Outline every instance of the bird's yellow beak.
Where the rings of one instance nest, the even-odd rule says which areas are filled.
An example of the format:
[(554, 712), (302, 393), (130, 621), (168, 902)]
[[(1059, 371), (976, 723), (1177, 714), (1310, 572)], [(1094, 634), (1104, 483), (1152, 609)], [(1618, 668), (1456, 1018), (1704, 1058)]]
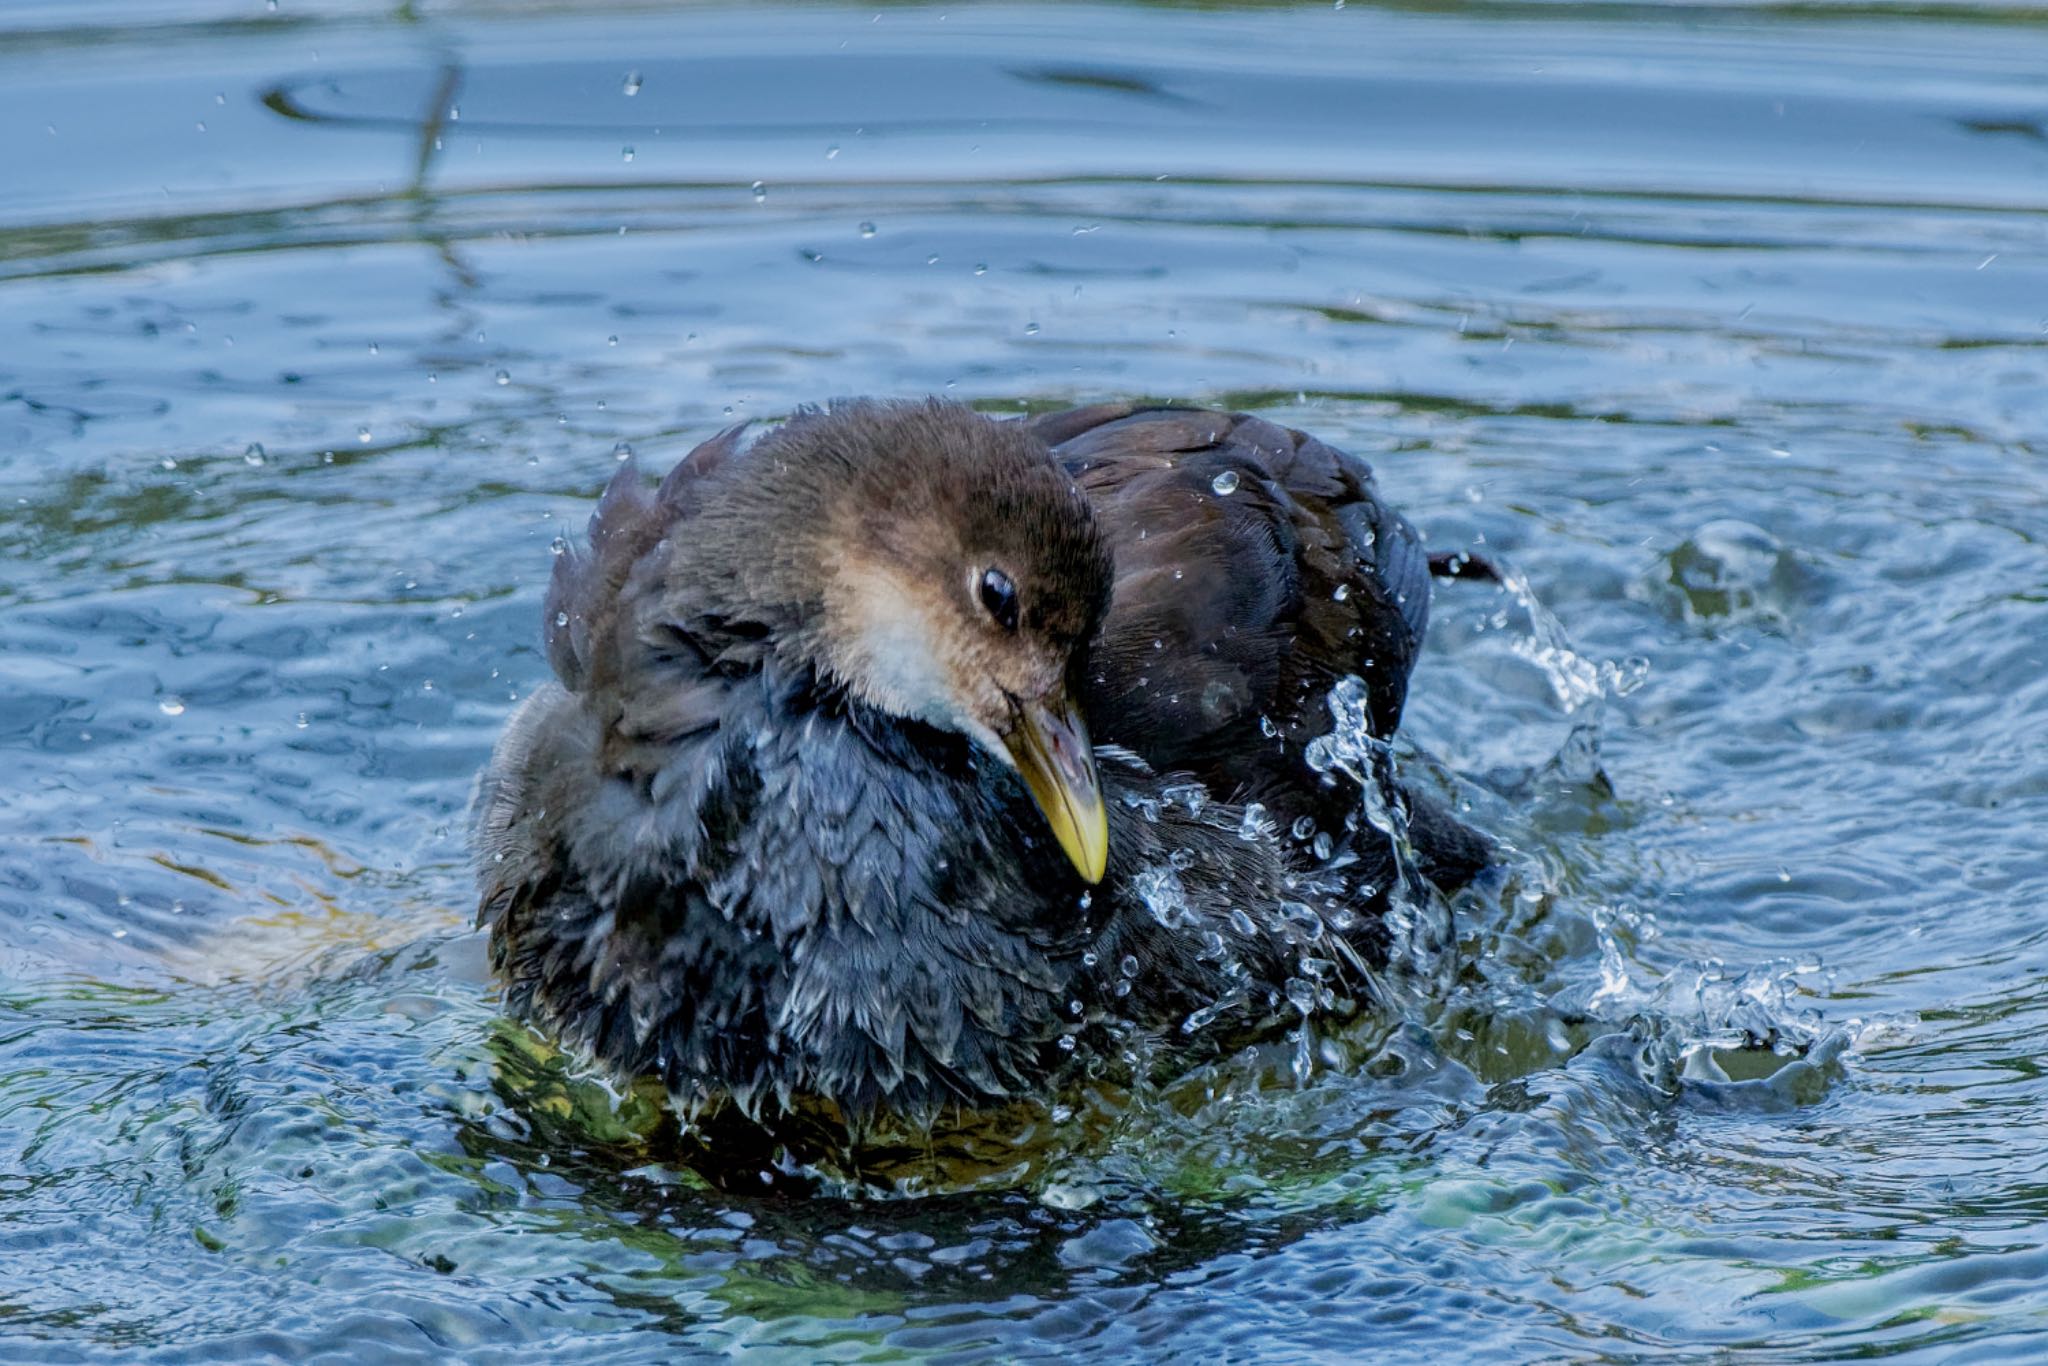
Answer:
[(1099, 882), (1105, 872), (1108, 849), (1107, 821), (1093, 749), (1079, 708), (1062, 695), (1036, 702), (1018, 703), (1012, 728), (1004, 738), (1008, 754), (1045, 817), (1058, 842), (1084, 880), (1092, 885)]

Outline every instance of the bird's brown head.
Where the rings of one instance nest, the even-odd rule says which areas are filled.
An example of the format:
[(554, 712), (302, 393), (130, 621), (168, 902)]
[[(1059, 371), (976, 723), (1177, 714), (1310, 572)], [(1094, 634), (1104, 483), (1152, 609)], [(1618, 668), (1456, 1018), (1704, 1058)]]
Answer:
[[(1085, 718), (1077, 705), (1087, 649), (1107, 608), (1112, 581), (1109, 553), (1085, 496), (1023, 424), (992, 420), (957, 404), (858, 402), (798, 414), (725, 469), (724, 495), (705, 504), (734, 590), (773, 608), (776, 653), (883, 713), (964, 734), (1016, 769), (1083, 879), (1100, 880), (1107, 857), (1106, 817)], [(753, 543), (735, 545), (743, 524)]]

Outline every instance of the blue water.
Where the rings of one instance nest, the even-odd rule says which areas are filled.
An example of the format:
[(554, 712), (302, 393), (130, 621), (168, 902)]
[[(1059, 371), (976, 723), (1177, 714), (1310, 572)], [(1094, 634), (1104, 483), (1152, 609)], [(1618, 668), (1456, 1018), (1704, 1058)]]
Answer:
[[(1994, 4), (693, 7), (111, 0), (0, 11), (0, 1361), (884, 1360), (1819, 1359), (2037, 1360), (2048, 1342), (2048, 10)], [(1135, 395), (1253, 408), (1361, 451), (1435, 545), (1480, 545), (1516, 566), (1528, 586), (1441, 585), (1403, 756), (1510, 845), (1504, 878), (1457, 904), (1463, 968), (1294, 1084), (1283, 1049), (1072, 1123), (1018, 1187), (891, 1202), (708, 1192), (502, 1022), (471, 917), (461, 811), (497, 727), (544, 675), (536, 619), (552, 539), (577, 531), (621, 441), (658, 466), (731, 419), (861, 392), (953, 394), (998, 412)]]

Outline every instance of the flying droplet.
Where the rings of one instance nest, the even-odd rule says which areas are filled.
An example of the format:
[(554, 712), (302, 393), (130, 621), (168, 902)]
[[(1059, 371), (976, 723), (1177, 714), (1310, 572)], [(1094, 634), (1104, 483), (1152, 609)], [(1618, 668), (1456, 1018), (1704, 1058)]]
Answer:
[(159, 701), (159, 711), (168, 716), (178, 716), (184, 713), (186, 706), (182, 699), (175, 696), (166, 696)]
[(767, 191), (764, 182), (757, 180), (751, 183), (751, 192), (756, 202), (764, 201), (767, 195)]
[(636, 96), (641, 91), (643, 84), (641, 73), (635, 70), (630, 72), (626, 75), (622, 88), (623, 94), (627, 97)]
[(621, 148), (622, 161), (630, 163), (635, 159), (635, 148), (629, 144)]
[(608, 335), (607, 342), (608, 346), (615, 347), (619, 344), (619, 339), (616, 334)]
[(1229, 496), (1240, 486), (1240, 476), (1235, 470), (1224, 470), (1215, 476), (1211, 484), (1213, 491), (1220, 496)]
[(556, 627), (566, 627), (569, 623), (569, 617), (567, 613), (563, 611), (558, 611), (554, 619)]
[(1348, 583), (1340, 583), (1333, 591), (1332, 596), (1337, 601), (1346, 601), (1350, 595), (1351, 587)]
[(370, 428), (366, 426), (359, 426), (357, 430), (358, 443), (367, 444), (372, 440), (372, 433)]
[(494, 379), (496, 384), (500, 386), (507, 386), (512, 381), (508, 371), (504, 369), (500, 369), (495, 372)]
[(876, 234), (876, 225), (870, 221), (864, 221), (859, 224), (859, 231), (862, 238), (866, 239), (873, 238)]
[(630, 443), (622, 440), (616, 443), (612, 452), (615, 460), (622, 462), (632, 458), (635, 453), (634, 449)]
[(836, 159), (840, 152), (840, 147), (836, 144), (828, 146), (825, 153), (825, 158), (828, 160)]
[(1030, 336), (1038, 335), (1040, 328), (1038, 324), (1034, 322), (1026, 323), (1024, 330), (1025, 335)]
[(245, 463), (252, 467), (261, 466), (266, 463), (266, 452), (261, 443), (251, 442), (245, 450), (244, 457)]
[(551, 553), (556, 556), (560, 556), (568, 552), (569, 546), (566, 538), (558, 535), (551, 541), (550, 546)]

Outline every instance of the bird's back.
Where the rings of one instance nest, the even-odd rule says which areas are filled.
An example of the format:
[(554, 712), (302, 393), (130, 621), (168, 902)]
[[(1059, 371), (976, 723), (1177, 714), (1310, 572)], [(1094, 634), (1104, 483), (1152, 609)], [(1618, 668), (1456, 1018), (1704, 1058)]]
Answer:
[(1219, 796), (1257, 800), (1288, 816), (1320, 813), (1320, 785), (1304, 765), (1304, 748), (1332, 726), (1326, 700), (1331, 684), (1349, 675), (1365, 681), (1370, 731), (1383, 739), (1398, 726), (1411, 669), (1426, 629), (1430, 591), (1428, 557), (1413, 527), (1381, 499), (1368, 464), (1313, 437), (1248, 415), (1209, 410), (1101, 405), (1039, 416), (1032, 424), (1087, 493), (1111, 542), (1116, 568), (1113, 599), (1092, 663), (1088, 710), (1098, 740), (1131, 748), (1157, 769), (1190, 771)]

